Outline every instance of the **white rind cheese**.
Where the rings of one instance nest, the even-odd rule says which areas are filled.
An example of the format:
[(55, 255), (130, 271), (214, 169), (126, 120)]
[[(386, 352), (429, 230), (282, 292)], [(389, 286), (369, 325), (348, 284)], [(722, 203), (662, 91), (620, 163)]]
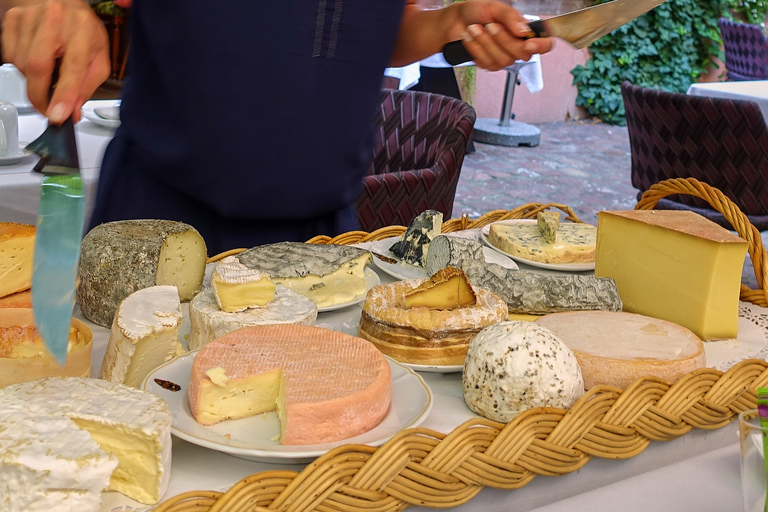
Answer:
[(512, 224), (498, 223), (490, 224), (488, 238), (489, 243), (508, 254), (536, 262), (552, 264), (591, 262), (595, 260), (595, 251), (597, 236), (597, 227), (588, 224), (578, 223), (566, 223), (560, 224), (556, 234), (554, 243), (548, 242), (542, 237), (536, 222), (525, 222)]
[(579, 365), (572, 351), (549, 330), (532, 322), (512, 321), (486, 327), (470, 343), (462, 376), (463, 390), (465, 402), (473, 412), (490, 419), (506, 423), (525, 410), (538, 407), (570, 408), (584, 393), (584, 383)]
[(122, 302), (114, 318), (107, 349), (102, 363), (101, 378), (139, 388), (146, 376), (154, 369), (178, 355), (184, 354), (184, 350), (178, 338), (182, 315), (178, 292), (175, 286), (163, 285), (143, 289), (133, 293)]
[(218, 304), (222, 311), (231, 312), (242, 311), (251, 307), (259, 307), (267, 305), (274, 297), (276, 285), (267, 274), (247, 267), (233, 256), (229, 256), (216, 263), (212, 273), (211, 284)]
[(191, 329), (189, 340), (189, 350), (198, 350), (214, 339), (232, 331), (243, 327), (270, 324), (294, 324), (313, 325), (317, 316), (317, 307), (315, 303), (307, 298), (283, 286), (277, 286), (274, 299), (265, 307), (248, 309), (244, 311), (231, 313), (222, 311), (219, 307), (212, 289), (208, 288), (199, 293), (190, 303), (189, 310)]
[(166, 403), (155, 395), (118, 384), (95, 379), (67, 378), (50, 378), (6, 387), (0, 390), (0, 508), (4, 512), (44, 512), (99, 511), (102, 490), (117, 491), (141, 503), (153, 504), (159, 501), (167, 490), (171, 465), (171, 417)]

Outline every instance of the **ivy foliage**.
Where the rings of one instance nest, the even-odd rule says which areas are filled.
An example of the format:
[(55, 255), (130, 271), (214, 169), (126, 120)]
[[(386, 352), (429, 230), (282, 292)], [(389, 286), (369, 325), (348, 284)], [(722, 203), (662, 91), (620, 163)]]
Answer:
[(766, 32), (766, 19), (768, 19), (768, 0), (726, 0), (729, 7), (735, 18), (740, 21), (746, 23), (760, 26)]
[(722, 59), (721, 38), (717, 22), (718, 18), (726, 13), (728, 0), (668, 0), (653, 10), (615, 30), (592, 44), (590, 48), (592, 55), (585, 65), (579, 65), (571, 71), (578, 90), (576, 104), (585, 108), (590, 116), (597, 117), (606, 123), (625, 125), (625, 113), (620, 89), (621, 83), (627, 80), (636, 85), (673, 92), (683, 92), (713, 65), (713, 57)]

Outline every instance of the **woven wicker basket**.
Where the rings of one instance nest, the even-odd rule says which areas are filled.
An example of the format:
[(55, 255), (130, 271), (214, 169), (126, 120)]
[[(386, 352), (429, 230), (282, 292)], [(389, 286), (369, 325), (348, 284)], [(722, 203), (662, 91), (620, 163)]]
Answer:
[[(733, 421), (739, 412), (756, 407), (756, 387), (768, 385), (768, 363), (761, 360), (745, 360), (724, 373), (710, 368), (693, 371), (672, 384), (651, 377), (639, 379), (625, 390), (602, 386), (591, 389), (571, 409), (539, 408), (526, 411), (507, 424), (477, 418), (464, 423), (448, 434), (420, 428), (404, 430), (380, 448), (350, 444), (334, 449), (300, 471), (268, 471), (248, 476), (223, 493), (197, 490), (168, 499), (157, 508), (156, 512), (238, 512), (268, 510), (305, 511), (398, 511), (413, 505), (444, 508), (467, 502), (486, 486), (504, 489), (522, 488), (537, 475), (559, 476), (579, 469), (593, 457), (624, 459), (640, 454), (651, 441), (673, 440), (695, 429), (718, 429)], [(659, 198), (674, 194), (692, 194), (707, 200), (733, 224), (740, 236), (748, 240), (759, 286), (765, 282), (766, 254), (759, 234), (735, 205), (716, 190), (693, 179), (675, 179), (656, 184), (642, 198), (636, 209), (652, 209)], [(497, 220), (534, 217), (540, 211), (556, 207), (564, 212), (568, 220), (581, 222), (569, 207), (557, 204), (528, 204), (511, 211), (497, 210), (471, 221), (465, 216), (444, 222), (443, 232), (481, 227)], [(406, 227), (393, 226), (370, 233), (351, 232), (333, 238), (317, 237), (310, 242), (349, 244), (401, 235)], [(742, 300), (766, 306), (766, 291), (742, 288)]]

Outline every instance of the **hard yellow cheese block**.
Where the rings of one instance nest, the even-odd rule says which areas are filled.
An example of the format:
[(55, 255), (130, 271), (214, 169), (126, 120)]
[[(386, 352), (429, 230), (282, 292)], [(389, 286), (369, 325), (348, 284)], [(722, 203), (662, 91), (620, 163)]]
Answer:
[(476, 304), (476, 295), (472, 289), (468, 279), (462, 270), (452, 267), (446, 267), (435, 273), (431, 278), (405, 294), (405, 304), (406, 308), (415, 307), (425, 307), (433, 309), (451, 309)]
[(741, 275), (748, 242), (694, 212), (687, 211), (637, 210), (633, 211), (605, 211), (599, 213), (595, 276), (614, 278), (625, 310), (670, 321), (686, 327), (703, 339), (735, 338), (738, 330), (738, 305)]
[(30, 288), (31, 283), (35, 234), (35, 226), (8, 222), (0, 222), (0, 298)]

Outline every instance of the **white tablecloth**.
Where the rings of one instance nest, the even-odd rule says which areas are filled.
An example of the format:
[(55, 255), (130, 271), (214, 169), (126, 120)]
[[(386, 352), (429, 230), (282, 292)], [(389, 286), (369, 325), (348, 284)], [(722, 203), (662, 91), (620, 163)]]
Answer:
[(750, 101), (757, 103), (768, 124), (768, 80), (761, 81), (741, 81), (710, 83), (699, 83), (691, 85), (686, 93), (691, 95)]

